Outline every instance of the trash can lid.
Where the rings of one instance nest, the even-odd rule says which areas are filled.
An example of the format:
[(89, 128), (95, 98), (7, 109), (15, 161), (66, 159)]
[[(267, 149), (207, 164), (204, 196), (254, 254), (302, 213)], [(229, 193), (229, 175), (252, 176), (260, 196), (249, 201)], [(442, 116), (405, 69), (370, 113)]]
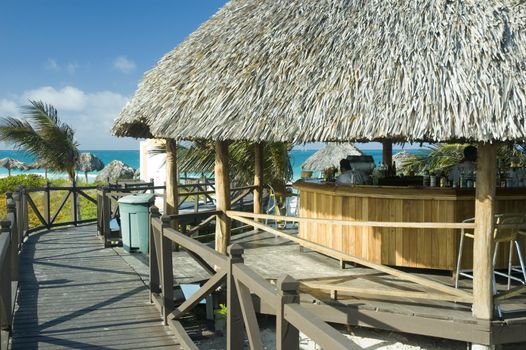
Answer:
[(154, 199), (155, 195), (153, 194), (132, 194), (134, 195), (130, 195), (120, 198), (117, 203), (134, 204), (150, 204), (154, 202)]

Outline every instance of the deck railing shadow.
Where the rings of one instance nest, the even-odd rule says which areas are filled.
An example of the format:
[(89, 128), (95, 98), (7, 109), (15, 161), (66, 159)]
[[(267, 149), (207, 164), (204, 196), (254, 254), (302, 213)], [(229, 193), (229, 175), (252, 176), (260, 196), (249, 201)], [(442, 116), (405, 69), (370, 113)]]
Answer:
[[(221, 254), (204, 244), (172, 228), (172, 218), (168, 216), (161, 216), (157, 208), (152, 207), (150, 217), (150, 301), (159, 307), (164, 323), (170, 326), (183, 346), (189, 349), (197, 349), (179, 320), (194, 308), (202, 299), (215, 292), (218, 287), (226, 286), (227, 319), (226, 334), (227, 349), (243, 349), (244, 333), (248, 339), (251, 349), (263, 349), (262, 342), (253, 300), (256, 299), (272, 308), (276, 315), (276, 348), (281, 349), (299, 349), (299, 335), (300, 331), (324, 348), (331, 349), (353, 349), (357, 346), (322, 320), (299, 304), (299, 283), (290, 276), (282, 276), (275, 287), (244, 264), (242, 247), (236, 244), (229, 246), (227, 256)], [(174, 306), (174, 281), (172, 253), (172, 247), (174, 243), (185, 249), (211, 276), (201, 287), (201, 288), (179, 306)]]

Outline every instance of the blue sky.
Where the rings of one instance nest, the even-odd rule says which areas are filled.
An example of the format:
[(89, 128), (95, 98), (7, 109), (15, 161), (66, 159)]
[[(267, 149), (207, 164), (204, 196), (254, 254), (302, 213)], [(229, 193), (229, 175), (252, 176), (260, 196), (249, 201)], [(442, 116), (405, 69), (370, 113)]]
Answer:
[[(115, 138), (110, 135), (112, 122), (126, 102), (132, 95), (144, 72), (152, 68), (159, 59), (183, 40), (225, 4), (225, 0), (22, 0), (0, 0), (0, 116), (19, 116), (19, 107), (27, 103), (28, 99), (42, 100), (52, 104), (58, 109), (60, 117), (74, 127), (81, 149), (138, 149), (138, 141), (130, 138)], [(379, 144), (371, 143), (358, 146), (366, 149), (379, 148)], [(309, 144), (305, 148), (318, 148), (321, 144)], [(7, 148), (1, 143), (0, 148)]]
[(18, 108), (30, 98), (44, 100), (55, 105), (59, 112), (59, 116), (73, 126), (77, 132), (77, 137), (83, 149), (138, 149), (138, 142), (132, 139), (110, 137), (110, 128), (113, 120), (127, 100), (133, 93), (144, 72), (152, 67), (167, 52), (173, 48), (220, 8), (226, 0), (82, 0), (1, 0), (0, 5), (0, 116), (19, 115)]

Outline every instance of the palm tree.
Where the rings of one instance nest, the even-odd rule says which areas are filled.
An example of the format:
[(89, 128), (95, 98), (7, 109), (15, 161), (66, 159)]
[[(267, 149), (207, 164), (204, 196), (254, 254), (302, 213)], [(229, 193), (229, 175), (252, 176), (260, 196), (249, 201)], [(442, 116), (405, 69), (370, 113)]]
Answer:
[(23, 119), (19, 119), (11, 117), (0, 118), (0, 141), (11, 143), (15, 148), (26, 151), (42, 162), (48, 169), (58, 172), (66, 172), (73, 184), (75, 180), (75, 170), (79, 155), (78, 144), (74, 137), (74, 131), (70, 126), (58, 119), (57, 110), (52, 106), (39, 101), (30, 101), (30, 104), (22, 108), (23, 114), (27, 117)]
[[(285, 193), (285, 185), (292, 177), (292, 169), (288, 153), (290, 146), (288, 143), (278, 142), (269, 142), (265, 144), (263, 153), (264, 157), (264, 182), (271, 184), (276, 191), (280, 193)], [(206, 172), (210, 173), (214, 171), (215, 157), (215, 147), (213, 141), (194, 141), (191, 147), (178, 149), (177, 165), (180, 172)], [(246, 185), (251, 184), (254, 178), (254, 149), (253, 144), (245, 141), (236, 141), (229, 144), (230, 178), (234, 185)], [(150, 153), (155, 154), (165, 153), (165, 146), (160, 146), (153, 149)]]
[[(285, 188), (285, 183), (292, 178), (292, 169), (288, 155), (289, 147), (288, 143), (276, 142), (269, 142), (265, 144), (263, 153), (264, 157), (264, 176), (265, 182), (271, 184), (278, 192), (284, 192)], [(234, 185), (246, 185), (251, 184), (254, 178), (254, 149), (253, 144), (245, 141), (236, 141), (229, 144), (230, 178)], [(214, 172), (215, 154), (214, 142), (202, 141), (196, 141), (193, 145), (184, 151), (178, 159), (179, 171), (198, 172)]]
[[(422, 173), (427, 170), (432, 173), (444, 171), (447, 172), (455, 165), (459, 163), (463, 158), (463, 149), (470, 144), (438, 144), (429, 146), (427, 152), (423, 152), (419, 154), (411, 154), (404, 160), (399, 170), (406, 174), (412, 172), (417, 173)], [(497, 159), (500, 169), (507, 170), (511, 163), (522, 164), (526, 164), (526, 156), (525, 149), (517, 145), (507, 144), (499, 144), (497, 150)]]

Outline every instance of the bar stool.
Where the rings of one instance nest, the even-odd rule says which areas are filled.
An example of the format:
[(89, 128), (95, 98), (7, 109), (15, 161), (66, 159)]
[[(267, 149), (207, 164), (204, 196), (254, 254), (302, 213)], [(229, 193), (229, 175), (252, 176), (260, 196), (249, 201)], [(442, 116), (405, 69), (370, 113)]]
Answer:
[[(526, 222), (526, 217), (522, 214), (500, 214), (495, 216), (495, 221), (497, 225), (511, 225), (508, 227), (494, 228), (494, 238), (495, 244), (493, 256), (493, 265), (494, 271), (492, 284), (493, 286), (493, 293), (497, 295), (496, 274), (508, 278), (508, 291), (510, 288), (512, 279), (526, 285), (526, 271), (520, 245), (518, 241), (519, 230)], [(466, 237), (474, 239), (474, 234), (465, 232), (462, 228), (461, 233), (455, 279), (455, 288), (458, 288), (459, 277), (462, 276), (473, 279), (472, 270), (461, 270), (461, 263), (464, 239)], [(506, 243), (509, 242), (510, 246), (508, 262), (508, 269), (507, 273), (500, 272), (495, 270), (496, 262), (500, 243)], [(516, 268), (512, 266), (513, 252), (515, 246), (521, 268)], [(522, 279), (512, 275), (512, 272), (522, 272)], [(463, 221), (463, 223), (474, 223), (474, 217)], [(498, 316), (502, 316), (501, 306), (497, 306)]]
[[(267, 207), (265, 211), (266, 214), (275, 215), (280, 215), (280, 211), (277, 200), (275, 191), (272, 186), (268, 185), (267, 184), (269, 194), (268, 196)], [(269, 222), (273, 222), (273, 223), (277, 229), (278, 223), (278, 221), (274, 219), (265, 219), (264, 221), (265, 225), (269, 225)]]
[[(508, 290), (511, 286), (511, 279), (526, 285), (526, 270), (520, 246), (518, 239), (520, 227), (526, 223), (526, 217), (521, 214), (497, 214), (495, 220), (497, 225), (511, 225), (511, 227), (506, 227), (502, 228), (496, 227), (494, 230), (494, 236), (495, 246), (493, 256), (493, 267), (495, 267), (500, 243), (510, 243), (510, 248), (508, 262), (508, 269), (507, 273), (494, 270), (494, 275), (499, 275), (508, 278)], [(458, 254), (455, 281), (455, 288), (458, 288), (459, 277), (462, 276), (472, 279), (474, 277), (469, 272), (470, 270), (461, 270), (461, 262), (463, 250), (463, 245), (465, 237), (474, 239), (474, 234), (466, 232), (465, 229), (462, 229)], [(519, 261), (519, 267), (512, 267), (513, 252), (514, 248), (516, 250)], [(513, 276), (511, 272), (521, 272), (522, 278)], [(463, 223), (474, 223), (474, 218), (463, 220)], [(494, 288), (496, 293), (496, 282), (494, 276)]]

